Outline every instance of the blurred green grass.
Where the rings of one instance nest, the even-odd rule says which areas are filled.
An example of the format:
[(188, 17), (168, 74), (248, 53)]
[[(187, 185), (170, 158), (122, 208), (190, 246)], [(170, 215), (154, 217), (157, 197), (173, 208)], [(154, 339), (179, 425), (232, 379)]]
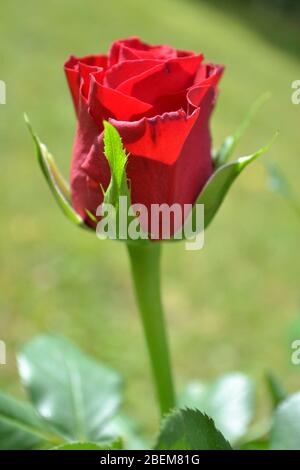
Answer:
[[(25, 3), (12, 0), (1, 4), (0, 77), (7, 85), (7, 104), (0, 107), (0, 194), (1, 198), (0, 265), (0, 337), (7, 342), (8, 364), (0, 368), (0, 385), (5, 389), (21, 393), (16, 384), (15, 353), (21, 344), (41, 332), (50, 331), (65, 335), (91, 354), (121, 371), (126, 379), (126, 406), (128, 411), (150, 428), (156, 421), (146, 351), (133, 297), (126, 254), (123, 244), (108, 242), (103, 243), (73, 227), (65, 220), (52, 199), (35, 161), (33, 148), (21, 114), (26, 110), (39, 134), (47, 144), (67, 174), (75, 125), (72, 105), (61, 66), (70, 53), (81, 55), (106, 51), (112, 40), (138, 34), (145, 40), (204, 52), (207, 60), (226, 64), (226, 70), (213, 123), (214, 142), (217, 147), (223, 138), (237, 126), (253, 101), (263, 92), (270, 90), (273, 97), (260, 113), (238, 149), (239, 155), (249, 153), (270, 140), (276, 130), (280, 130), (279, 138), (266, 158), (281, 165), (297, 191), (299, 168), (299, 122), (300, 108), (291, 104), (291, 82), (300, 77), (298, 57), (284, 52), (229, 14), (206, 3), (191, 3), (178, 0), (156, 0), (140, 2), (128, 0), (95, 1), (54, 0), (48, 3), (29, 0)], [(237, 182), (206, 236), (205, 249), (199, 253), (185, 252), (182, 244), (165, 247), (163, 269), (164, 298), (167, 312), (173, 361), (178, 385), (190, 379), (214, 377), (226, 371), (240, 369), (261, 380), (265, 369), (274, 369), (292, 389), (299, 383), (299, 371), (289, 363), (289, 346), (284, 340), (286, 329), (299, 308), (299, 222), (281, 199), (265, 190), (265, 176), (261, 163), (255, 163)]]

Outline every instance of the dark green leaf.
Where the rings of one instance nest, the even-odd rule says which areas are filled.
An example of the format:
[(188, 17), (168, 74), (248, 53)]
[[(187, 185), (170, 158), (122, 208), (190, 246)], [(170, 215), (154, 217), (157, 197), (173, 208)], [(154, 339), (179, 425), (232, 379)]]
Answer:
[(44, 444), (48, 440), (53, 440), (52, 436), (44, 429), (46, 427), (34, 409), (28, 404), (0, 392), (0, 450), (22, 450), (33, 449)]
[(215, 426), (213, 420), (198, 410), (186, 409), (179, 409), (167, 416), (163, 422), (160, 434), (156, 446), (156, 450), (230, 450), (231, 448), (229, 444)]
[(71, 204), (70, 191), (66, 182), (60, 173), (57, 167), (53, 157), (48, 151), (45, 145), (42, 143), (33, 130), (27, 116), (25, 114), (25, 121), (36, 146), (37, 158), (42, 171), (50, 189), (56, 200), (59, 206), (70, 221), (83, 228), (88, 228), (81, 217), (76, 213)]
[(18, 356), (18, 360), (20, 375), (34, 405), (42, 417), (53, 426), (67, 439), (72, 440), (97, 442), (100, 438), (104, 424), (116, 413), (121, 401), (121, 381), (119, 375), (98, 363), (80, 351), (67, 341), (61, 338), (50, 336), (41, 336), (26, 345)]
[(249, 425), (254, 415), (254, 386), (252, 381), (246, 375), (239, 373), (231, 373), (223, 376), (211, 384), (206, 385), (199, 382), (195, 382), (188, 385), (188, 386), (180, 398), (180, 406), (194, 407), (207, 414), (213, 419), (217, 427), (229, 441), (233, 443), (246, 434)]
[(300, 450), (300, 391), (299, 393), (292, 395), (282, 402), (277, 408), (275, 412), (273, 427), (271, 433), (271, 448), (275, 450)]

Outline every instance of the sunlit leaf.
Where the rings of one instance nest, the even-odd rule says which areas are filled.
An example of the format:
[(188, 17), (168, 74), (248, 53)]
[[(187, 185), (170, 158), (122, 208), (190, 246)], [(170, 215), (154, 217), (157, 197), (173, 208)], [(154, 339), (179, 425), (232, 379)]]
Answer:
[(249, 425), (254, 416), (254, 384), (246, 375), (239, 373), (231, 373), (223, 376), (210, 384), (204, 384), (200, 382), (193, 382), (188, 385), (180, 397), (179, 405), (182, 406), (194, 407), (207, 414), (213, 419), (217, 427), (230, 442), (233, 443), (246, 434)]
[(300, 392), (290, 396), (279, 405), (275, 411), (273, 427), (271, 433), (271, 448), (275, 450), (300, 450)]
[(41, 416), (64, 436), (67, 440), (86, 441), (98, 442), (101, 437), (103, 427), (115, 414), (120, 404), (122, 395), (122, 383), (118, 374), (96, 362), (64, 339), (52, 336), (41, 336), (26, 345), (18, 356), (19, 371), (25, 387), (29, 394), (31, 400)]

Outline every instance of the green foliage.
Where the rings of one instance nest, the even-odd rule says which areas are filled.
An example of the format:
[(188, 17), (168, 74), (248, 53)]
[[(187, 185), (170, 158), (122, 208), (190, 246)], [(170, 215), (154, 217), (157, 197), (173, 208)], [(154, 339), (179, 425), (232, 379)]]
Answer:
[(217, 427), (228, 440), (232, 443), (236, 442), (239, 438), (245, 436), (249, 425), (254, 415), (254, 384), (246, 375), (239, 373), (231, 373), (223, 376), (210, 384), (204, 384), (200, 382), (194, 382), (189, 384), (180, 396), (179, 406), (183, 406), (194, 407), (210, 416), (214, 421)]
[(122, 447), (122, 442), (120, 440), (106, 444), (104, 443), (100, 445), (96, 444), (92, 442), (76, 442), (68, 444), (65, 444), (52, 448), (52, 450), (95, 450), (99, 451), (104, 450), (120, 450), (124, 447)]
[(229, 444), (222, 435), (216, 428), (213, 421), (206, 415), (195, 409), (180, 409), (175, 411), (165, 418), (162, 424), (161, 431), (156, 446), (156, 450), (230, 450), (231, 448)]
[(33, 407), (28, 404), (11, 397), (3, 393), (0, 393), (0, 450), (4, 450), (8, 449), (15, 450), (22, 449), (26, 450), (35, 448), (39, 446), (47, 440), (49, 440), (49, 436), (45, 432), (43, 424)]
[(273, 427), (271, 433), (271, 448), (278, 450), (300, 450), (300, 391), (299, 393), (292, 395), (282, 402), (275, 411)]
[[(152, 448), (134, 422), (117, 411), (122, 397), (121, 381), (118, 374), (96, 362), (64, 339), (52, 336), (41, 336), (26, 344), (18, 356), (19, 373), (32, 404), (26, 403), (0, 392), (0, 450), (44, 449), (63, 450), (106, 450), (129, 449), (147, 449)], [(272, 373), (267, 376), (273, 402), (278, 405), (274, 408), (274, 416), (269, 418), (267, 423), (258, 422), (248, 429), (254, 413), (254, 385), (248, 377), (240, 373), (232, 373), (221, 377), (210, 384), (205, 384), (198, 381), (188, 385), (179, 399), (179, 406), (163, 419), (160, 432), (155, 445), (156, 450), (228, 450), (232, 448), (265, 450), (270, 448), (275, 449), (300, 449), (300, 392), (289, 397), (276, 377)], [(270, 432), (270, 422), (274, 423)]]
[(102, 429), (104, 425), (116, 412), (121, 402), (122, 392), (122, 383), (118, 374), (99, 364), (80, 351), (67, 341), (61, 338), (49, 336), (41, 336), (26, 345), (20, 353), (18, 357), (19, 372), (23, 383), (29, 394), (31, 400), (41, 416), (63, 436), (68, 440), (89, 441), (98, 442), (101, 438)]
[(117, 434), (112, 432), (108, 436), (107, 429), (108, 423), (115, 416), (122, 398), (122, 383), (118, 374), (90, 358), (64, 339), (51, 336), (40, 336), (25, 346), (18, 356), (18, 363), (21, 379), (27, 391), (32, 404), (24, 403), (0, 392), (0, 449), (11, 450), (20, 450), (42, 448), (53, 448), (65, 450), (73, 448), (116, 449), (121, 449), (123, 445)]

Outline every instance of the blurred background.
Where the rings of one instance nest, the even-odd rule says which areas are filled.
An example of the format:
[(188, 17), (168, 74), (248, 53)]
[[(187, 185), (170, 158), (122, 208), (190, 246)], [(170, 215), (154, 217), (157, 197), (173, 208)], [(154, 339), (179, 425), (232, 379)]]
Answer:
[[(247, 112), (252, 102), (266, 90), (272, 93), (271, 99), (259, 113), (236, 151), (236, 156), (249, 154), (268, 142), (279, 128), (279, 137), (264, 160), (278, 164), (300, 198), (299, 187), (300, 161), (299, 137), (300, 107), (291, 103), (291, 83), (300, 77), (299, 1), (152, 0), (148, 1), (126, 0), (54, 0), (47, 2), (9, 0), (1, 3), (0, 78), (7, 84), (7, 105), (0, 105), (0, 221), (0, 338), (7, 344), (7, 365), (0, 367), (0, 385), (2, 389), (23, 396), (17, 378), (15, 355), (22, 343), (43, 332), (63, 334), (92, 355), (123, 373), (126, 383), (126, 410), (149, 429), (157, 422), (145, 345), (132, 292), (127, 255), (122, 243), (98, 241), (96, 237), (73, 227), (59, 211), (47, 187), (36, 162), (33, 146), (23, 120), (23, 112), (27, 111), (35, 128), (67, 176), (75, 124), (73, 109), (63, 72), (63, 63), (70, 54), (81, 55), (105, 52), (113, 40), (136, 35), (151, 43), (166, 43), (179, 48), (205, 52), (206, 60), (226, 64), (226, 70), (212, 124), (215, 147), (219, 147), (224, 137), (233, 131)], [(213, 224), (206, 233), (205, 248), (199, 252), (185, 252), (183, 243), (164, 247), (163, 284), (172, 355), (178, 388), (191, 379), (211, 379), (227, 371), (240, 370), (248, 373), (259, 382), (260, 414), (264, 413), (263, 375), (270, 368), (283, 378), (290, 391), (299, 388), (299, 369), (290, 362), (289, 326), (300, 310), (299, 269), (300, 220), (279, 196), (267, 191), (265, 167), (258, 161), (243, 174), (235, 184)]]

